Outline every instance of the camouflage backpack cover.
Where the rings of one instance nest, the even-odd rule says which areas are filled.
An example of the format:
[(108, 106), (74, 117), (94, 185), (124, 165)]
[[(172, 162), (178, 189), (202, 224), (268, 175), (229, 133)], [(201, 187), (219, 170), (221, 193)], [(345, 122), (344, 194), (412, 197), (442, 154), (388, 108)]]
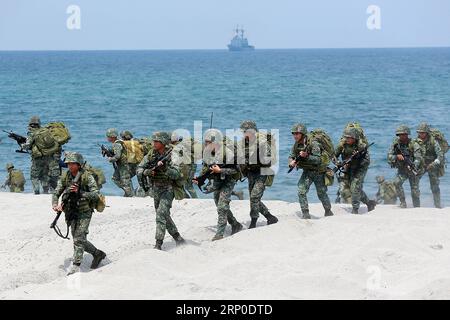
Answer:
[(144, 148), (141, 143), (137, 140), (131, 139), (133, 140), (126, 140), (121, 142), (126, 150), (127, 163), (132, 164), (138, 164), (143, 160), (144, 156)]
[(60, 146), (58, 142), (54, 137), (49, 128), (44, 127), (36, 130), (33, 134), (33, 138), (34, 142), (32, 148), (32, 156), (37, 157), (49, 156), (54, 154), (60, 150)]
[(63, 122), (51, 122), (46, 125), (45, 128), (47, 128), (50, 132), (53, 137), (58, 143), (61, 146), (67, 143), (71, 138), (70, 132)]
[[(262, 144), (267, 143), (267, 144), (270, 149), (271, 162), (271, 166), (275, 165), (278, 161), (277, 156), (277, 143), (274, 136), (271, 133), (259, 131), (258, 133), (257, 131), (257, 138), (260, 144)], [(266, 178), (265, 186), (269, 187), (273, 185), (275, 175), (274, 171), (270, 169), (272, 173), (267, 175), (267, 180)], [(269, 168), (265, 169), (269, 170)]]
[(88, 164), (85, 164), (84, 169), (90, 173), (91, 173), (95, 180), (97, 184), (99, 191), (106, 182), (106, 178), (102, 169), (93, 167)]
[(312, 141), (316, 141), (320, 144), (321, 148), (321, 167), (325, 172), (325, 186), (332, 186), (334, 183), (334, 173), (332, 169), (328, 167), (331, 161), (334, 156), (334, 146), (331, 138), (326, 131), (320, 128), (312, 130), (309, 134), (309, 138)]
[(11, 172), (10, 181), (11, 185), (18, 186), (16, 187), (23, 188), (24, 186), (26, 181), (22, 171), (18, 170), (12, 170)]

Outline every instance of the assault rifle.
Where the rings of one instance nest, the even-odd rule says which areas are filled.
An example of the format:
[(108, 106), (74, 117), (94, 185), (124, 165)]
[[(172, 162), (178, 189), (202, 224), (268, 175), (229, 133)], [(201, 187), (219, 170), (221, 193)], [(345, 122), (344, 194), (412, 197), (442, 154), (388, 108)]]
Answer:
[[(294, 160), (296, 163), (296, 164), (302, 161), (303, 160), (305, 159), (303, 158), (298, 154), (294, 159)], [(297, 166), (297, 165), (293, 166), (289, 166), (290, 169), (288, 170), (288, 174), (292, 172)], [(306, 151), (306, 146), (301, 150), (302, 151)]]
[(213, 166), (216, 165), (218, 165), (221, 169), (224, 168), (234, 168), (237, 166), (234, 164), (223, 164), (213, 163), (208, 166), (208, 171), (207, 171), (203, 174), (193, 179), (194, 180), (197, 182), (197, 185), (201, 192), (205, 193), (205, 189), (204, 191), (202, 187), (203, 187), (206, 181), (212, 179), (215, 174), (216, 176), (216, 173), (214, 173), (211, 171)]
[[(396, 144), (394, 148), (396, 149), (394, 149), (397, 154), (397, 155), (401, 155), (403, 156), (406, 169), (410, 172), (415, 176), (417, 176), (419, 175), (419, 171), (412, 160), (411, 159), (409, 152), (406, 154), (402, 151), (399, 145), (400, 144)], [(396, 163), (397, 162), (400, 160), (396, 159)]]
[[(106, 145), (100, 144), (99, 145), (101, 149), (101, 153), (103, 157), (107, 157), (110, 158), (114, 156), (114, 152), (110, 149), (105, 146)], [(117, 169), (117, 165), (114, 161), (113, 164), (113, 168), (116, 169)]]
[(336, 166), (333, 170), (334, 174), (338, 172), (343, 173), (344, 168), (349, 165), (352, 161), (356, 159), (360, 159), (366, 155), (368, 150), (375, 143), (372, 143), (367, 146), (364, 149), (353, 152), (353, 154), (347, 159), (342, 162), (340, 162), (336, 161), (336, 159), (333, 161)]
[(165, 164), (172, 154), (173, 148), (170, 151), (165, 154), (160, 155), (151, 161), (148, 165), (149, 168), (144, 170), (142, 174), (138, 176), (138, 181), (141, 186), (144, 190), (146, 192), (149, 190), (148, 181), (147, 177), (151, 175), (151, 172), (153, 172), (157, 170), (161, 167), (159, 164), (161, 162)]
[[(61, 238), (69, 240), (70, 238), (68, 237), (70, 229), (72, 223), (75, 219), (77, 215), (77, 208), (79, 200), (81, 196), (80, 184), (82, 172), (82, 167), (78, 172), (71, 185), (63, 192), (62, 196), (62, 200), (63, 206), (69, 208), (70, 211), (65, 211), (66, 214), (67, 230), (65, 237), (57, 225), (58, 220), (62, 213), (62, 211), (58, 211), (55, 218), (49, 228), (54, 229), (55, 233)], [(78, 187), (78, 192), (71, 192), (70, 188), (75, 185), (79, 186)], [(66, 173), (70, 175), (70, 172)]]
[(23, 136), (17, 134), (11, 131), (1, 130), (4, 132), (8, 134), (8, 138), (12, 139), (16, 141), (20, 148), (20, 150), (16, 150), (17, 153), (28, 153), (28, 152), (23, 150), (22, 144), (26, 143), (27, 138)]

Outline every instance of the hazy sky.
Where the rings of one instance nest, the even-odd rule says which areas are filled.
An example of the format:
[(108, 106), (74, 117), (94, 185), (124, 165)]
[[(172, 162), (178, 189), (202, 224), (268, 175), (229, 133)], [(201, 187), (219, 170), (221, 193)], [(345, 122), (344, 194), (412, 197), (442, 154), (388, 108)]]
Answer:
[[(246, 0), (50, 0), (0, 0), (0, 50), (34, 50), (57, 49), (71, 50), (100, 49), (224, 49), (231, 38), (236, 24), (242, 24), (246, 28), (250, 42), (258, 48), (307, 48), (340, 47), (391, 47), (414, 46), (450, 46), (450, 0)], [(365, 24), (369, 16), (366, 12), (369, 5), (378, 5), (381, 9), (381, 30), (370, 31)], [(66, 12), (67, 7), (73, 4), (81, 8), (81, 30), (67, 30), (66, 21), (69, 16)]]

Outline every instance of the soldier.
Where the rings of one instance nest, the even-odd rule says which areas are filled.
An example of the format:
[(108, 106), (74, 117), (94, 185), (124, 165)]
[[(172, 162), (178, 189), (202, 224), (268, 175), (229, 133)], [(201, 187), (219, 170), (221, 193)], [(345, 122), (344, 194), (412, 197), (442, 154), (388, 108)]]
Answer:
[(172, 132), (171, 139), (171, 143), (177, 151), (182, 154), (185, 179), (185, 183), (184, 187), (186, 195), (186, 198), (198, 198), (197, 194), (195, 190), (192, 182), (195, 176), (197, 169), (197, 165), (195, 157), (195, 152), (194, 148), (196, 143), (193, 138), (189, 138), (187, 142), (176, 134)]
[[(205, 146), (203, 162), (202, 175), (210, 171), (212, 175), (208, 178), (212, 183), (208, 190), (214, 192), (214, 200), (217, 208), (218, 216), (217, 230), (215, 235), (211, 241), (214, 241), (223, 239), (227, 222), (232, 226), (232, 235), (242, 230), (243, 226), (236, 219), (230, 209), (231, 195), (234, 187), (240, 176), (238, 165), (236, 164), (235, 154), (223, 142), (221, 133), (215, 129), (209, 129), (205, 134)], [(195, 177), (192, 183), (199, 183)], [(227, 162), (234, 161), (231, 163)]]
[(11, 192), (15, 193), (19, 193), (24, 191), (25, 179), (22, 171), (15, 169), (14, 170), (14, 166), (11, 162), (6, 165), (6, 170), (8, 175), (6, 180), (2, 187), (3, 189), (7, 186), (9, 187), (10, 191)]
[[(307, 198), (307, 194), (312, 184), (314, 183), (319, 198), (325, 210), (325, 216), (333, 216), (333, 212), (331, 210), (331, 203), (327, 193), (327, 187), (325, 184), (325, 176), (328, 163), (322, 163), (322, 156), (323, 148), (318, 141), (310, 138), (307, 134), (307, 129), (305, 125), (301, 124), (295, 124), (292, 128), (291, 132), (295, 141), (289, 157), (289, 167), (293, 168), (296, 167), (303, 169), (302, 175), (298, 183), (298, 195), (303, 217), (303, 219), (310, 219), (309, 207)], [(301, 159), (298, 163), (296, 160), (295, 160), (299, 155)]]
[(272, 163), (261, 163), (260, 154), (264, 154), (267, 158), (271, 158), (274, 156), (268, 142), (258, 132), (256, 124), (254, 121), (248, 120), (241, 123), (240, 128), (243, 133), (244, 137), (238, 148), (239, 152), (244, 152), (244, 154), (239, 155), (239, 159), (243, 159), (244, 164), (241, 165), (242, 172), (248, 179), (248, 184), (250, 200), (250, 212), (251, 222), (249, 226), (249, 229), (255, 228), (260, 213), (267, 219), (267, 225), (273, 224), (278, 222), (278, 219), (270, 213), (268, 208), (262, 203), (262, 198), (267, 184), (273, 176), (268, 174)]
[(379, 187), (378, 191), (376, 195), (376, 199), (378, 204), (384, 203), (386, 205), (395, 205), (397, 201), (397, 192), (396, 187), (394, 183), (389, 181), (386, 181), (384, 176), (377, 176), (376, 178), (377, 184), (378, 182)]
[[(98, 249), (86, 239), (89, 231), (89, 226), (93, 212), (92, 203), (98, 201), (99, 193), (95, 179), (89, 172), (84, 170), (83, 166), (84, 162), (82, 155), (75, 152), (67, 152), (65, 162), (68, 166), (68, 170), (63, 174), (59, 180), (52, 198), (53, 211), (58, 212), (64, 212), (66, 217), (66, 221), (71, 230), (74, 247), (73, 263), (68, 275), (70, 275), (80, 271), (80, 267), (83, 257), (84, 251), (93, 255), (93, 260), (91, 264), (91, 269), (96, 269), (100, 263), (106, 256), (104, 252)], [(61, 203), (59, 205), (59, 199), (62, 195)]]
[[(436, 208), (442, 208), (441, 202), (440, 189), (440, 171), (445, 161), (443, 152), (440, 145), (432, 135), (431, 137), (431, 130), (429, 125), (425, 123), (421, 123), (417, 129), (418, 137), (417, 141), (420, 147), (424, 165), (424, 171), (427, 172), (429, 177), (431, 190), (433, 194), (434, 204)], [(424, 174), (419, 177), (419, 181), (420, 180)]]
[(394, 167), (398, 169), (397, 175), (394, 180), (394, 184), (396, 188), (397, 195), (400, 200), (400, 208), (407, 208), (406, 199), (403, 185), (406, 180), (409, 180), (413, 205), (415, 207), (420, 207), (420, 197), (419, 180), (417, 176), (422, 160), (420, 145), (414, 140), (410, 139), (411, 132), (409, 127), (402, 125), (397, 128), (396, 133), (397, 137), (390, 148), (388, 155), (388, 162)]
[[(175, 196), (174, 191), (175, 181), (180, 179), (181, 175), (178, 166), (172, 163), (171, 155), (172, 149), (170, 146), (170, 135), (166, 132), (155, 132), (152, 137), (153, 143), (153, 150), (147, 154), (139, 165), (137, 170), (138, 180), (144, 190), (148, 190), (143, 177), (149, 177), (152, 185), (154, 205), (156, 212), (156, 233), (155, 238), (156, 240), (155, 249), (162, 250), (162, 245), (165, 237), (166, 229), (176, 242), (177, 246), (186, 243), (178, 231), (176, 226), (170, 215), (170, 209)], [(166, 158), (165, 161), (158, 161), (158, 159)]]
[(129, 165), (128, 166), (126, 151), (121, 140), (118, 139), (118, 131), (113, 128), (109, 128), (106, 133), (107, 140), (112, 144), (112, 148), (113, 156), (108, 158), (109, 162), (113, 163), (114, 169), (114, 173), (112, 179), (115, 184), (124, 191), (124, 197), (133, 197), (134, 194), (133, 189), (130, 172)]
[(32, 116), (29, 122), (27, 137), (27, 141), (21, 146), (23, 150), (31, 150), (31, 165), (30, 176), (33, 188), (33, 190), (36, 195), (40, 194), (40, 189), (41, 185), (44, 194), (48, 194), (49, 188), (49, 164), (51, 160), (49, 156), (45, 156), (37, 152), (33, 152), (36, 150), (34, 136), (37, 131), (41, 128), (41, 122), (39, 116)]
[(342, 177), (340, 188), (341, 190), (350, 189), (352, 197), (352, 214), (359, 214), (360, 202), (366, 203), (369, 212), (374, 210), (376, 205), (375, 201), (369, 199), (363, 189), (363, 185), (370, 163), (370, 157), (367, 148), (369, 147), (360, 140), (358, 131), (354, 128), (349, 128), (344, 131), (343, 139), (336, 148), (335, 157), (337, 160), (341, 156), (343, 161), (347, 160), (356, 152), (360, 152), (360, 155), (351, 161), (344, 169), (344, 173)]

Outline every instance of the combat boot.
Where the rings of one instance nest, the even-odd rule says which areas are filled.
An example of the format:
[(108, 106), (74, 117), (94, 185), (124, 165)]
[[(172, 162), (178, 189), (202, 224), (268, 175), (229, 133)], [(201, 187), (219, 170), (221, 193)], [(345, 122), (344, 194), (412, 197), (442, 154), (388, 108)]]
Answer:
[(419, 208), (421, 207), (420, 198), (414, 197), (413, 198), (413, 207), (415, 208)]
[(264, 217), (267, 219), (267, 225), (269, 225), (274, 224), (278, 222), (278, 218), (269, 213)]
[(334, 213), (330, 210), (332, 209), (329, 209), (325, 211), (325, 217), (334, 216)]
[(234, 192), (234, 195), (240, 200), (244, 200), (244, 192), (242, 191), (236, 191), (238, 192)]
[(181, 237), (181, 236), (178, 232), (173, 235), (173, 239), (175, 240), (177, 246), (183, 245), (187, 243), (186, 242), (185, 239)]
[(216, 234), (212, 239), (212, 241), (222, 240), (224, 237), (225, 236), (221, 235)]
[(242, 230), (243, 228), (242, 224), (240, 223), (234, 223), (236, 224), (232, 225), (232, 230), (231, 234), (233, 235)]
[(377, 204), (375, 200), (369, 200), (367, 204), (368, 212), (370, 212), (374, 210), (375, 210), (375, 208)]
[(97, 249), (93, 256), (94, 257), (93, 260), (91, 264), (91, 269), (95, 269), (98, 268), (99, 265), (102, 260), (106, 258), (106, 254), (102, 251)]
[(359, 214), (359, 209), (353, 208), (352, 210), (352, 214)]
[(256, 224), (258, 219), (257, 218), (253, 218), (252, 217), (251, 222), (248, 228), (249, 229), (251, 229), (256, 228)]
[(311, 219), (311, 217), (309, 211), (303, 211), (302, 214), (302, 219)]
[(407, 205), (405, 200), (401, 200), (400, 203), (400, 208), (404, 208), (403, 209), (407, 208)]
[(49, 192), (49, 188), (47, 187), (43, 187), (43, 194), (48, 194)]
[(154, 249), (161, 250), (162, 250), (162, 246), (163, 242), (162, 240), (156, 240), (156, 245), (155, 243)]
[(73, 275), (74, 274), (80, 272), (80, 264), (73, 264), (70, 270), (68, 271), (67, 276)]

